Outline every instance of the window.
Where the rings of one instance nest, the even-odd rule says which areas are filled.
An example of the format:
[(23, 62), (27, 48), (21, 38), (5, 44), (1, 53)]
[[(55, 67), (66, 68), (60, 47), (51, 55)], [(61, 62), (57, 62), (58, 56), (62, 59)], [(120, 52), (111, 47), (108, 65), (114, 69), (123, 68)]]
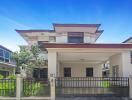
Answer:
[(4, 71), (0, 70), (0, 74), (4, 76), (5, 79), (8, 75), (9, 77), (9, 71)]
[(10, 54), (9, 51), (4, 51), (4, 54), (5, 62), (9, 62), (10, 58)]
[(1, 48), (0, 51), (0, 61), (4, 61), (4, 52)]
[(64, 68), (64, 77), (71, 77), (71, 68)]
[(84, 33), (82, 32), (69, 32), (68, 35), (68, 43), (83, 43), (84, 37)]
[(93, 77), (93, 68), (86, 68), (86, 77)]
[(48, 78), (48, 69), (46, 68), (35, 68), (33, 72), (33, 77), (36, 78)]

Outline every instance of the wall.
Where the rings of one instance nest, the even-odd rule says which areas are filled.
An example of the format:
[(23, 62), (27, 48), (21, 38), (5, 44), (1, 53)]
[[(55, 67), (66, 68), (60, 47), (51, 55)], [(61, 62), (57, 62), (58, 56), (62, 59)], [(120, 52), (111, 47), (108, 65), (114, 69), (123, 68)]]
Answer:
[(132, 69), (131, 58), (130, 60), (131, 56), (130, 58), (130, 52), (123, 52), (122, 55), (122, 62), (123, 76), (126, 77), (130, 77), (128, 76), (132, 75)]
[(109, 58), (110, 64), (110, 75), (112, 78), (112, 66), (114, 66), (118, 65), (119, 67), (119, 76), (122, 76), (123, 75), (122, 70), (122, 58), (121, 54), (118, 54), (114, 55)]
[(132, 66), (130, 58), (130, 52), (129, 51), (127, 52), (123, 52), (121, 53), (110, 57), (109, 62), (110, 60), (110, 76), (112, 76), (112, 66), (114, 66), (118, 65), (119, 67), (119, 76), (122, 77), (130, 77), (128, 76), (132, 74)]
[(66, 34), (65, 36), (57, 36), (56, 39), (56, 43), (67, 43), (68, 41)]
[(60, 77), (64, 77), (64, 71), (63, 73), (64, 67), (71, 67), (71, 76), (74, 77), (86, 77), (86, 68), (91, 67), (93, 67), (94, 72), (93, 70), (94, 77), (101, 77), (102, 75), (101, 65), (93, 65), (86, 63), (80, 63), (76, 62), (78, 63), (61, 63), (60, 65), (60, 69), (59, 67), (60, 71)]

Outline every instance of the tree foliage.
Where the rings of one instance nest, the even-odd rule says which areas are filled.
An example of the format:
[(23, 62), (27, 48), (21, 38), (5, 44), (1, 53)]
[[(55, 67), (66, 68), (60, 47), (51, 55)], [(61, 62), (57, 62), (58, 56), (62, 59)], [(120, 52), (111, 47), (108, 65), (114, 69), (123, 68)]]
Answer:
[(13, 52), (12, 54), (12, 58), (16, 63), (16, 72), (20, 73), (20, 67), (22, 67), (28, 70), (31, 70), (35, 67), (39, 67), (43, 64), (44, 60), (42, 56), (41, 58), (39, 55), (41, 51), (40, 50), (38, 46), (39, 45), (32, 45), (30, 49), (26, 46), (20, 46), (20, 52)]

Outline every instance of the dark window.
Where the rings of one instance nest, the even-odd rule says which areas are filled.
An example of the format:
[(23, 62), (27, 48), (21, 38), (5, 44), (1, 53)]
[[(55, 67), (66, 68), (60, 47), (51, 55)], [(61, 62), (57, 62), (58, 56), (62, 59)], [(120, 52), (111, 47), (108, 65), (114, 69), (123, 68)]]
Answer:
[(33, 77), (36, 78), (48, 78), (48, 69), (46, 68), (35, 68), (33, 72)]
[(82, 32), (69, 32), (68, 35), (68, 43), (83, 43), (84, 39), (84, 33)]
[(86, 68), (86, 77), (93, 77), (93, 68)]
[(9, 76), (9, 72), (7, 71), (1, 71), (0, 69), (0, 74), (4, 76), (5, 79), (7, 76)]
[(64, 68), (64, 77), (71, 77), (71, 68)]

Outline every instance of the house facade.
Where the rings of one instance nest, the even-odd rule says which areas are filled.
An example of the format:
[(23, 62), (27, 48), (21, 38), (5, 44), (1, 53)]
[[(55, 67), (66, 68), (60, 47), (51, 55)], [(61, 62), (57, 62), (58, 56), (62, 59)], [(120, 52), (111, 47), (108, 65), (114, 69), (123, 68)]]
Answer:
[(11, 74), (15, 74), (15, 64), (11, 59), (11, 55), (12, 51), (1, 45), (0, 46), (0, 74), (4, 76), (5, 77), (9, 76)]
[(132, 48), (132, 44), (130, 43), (117, 43), (113, 44), (107, 43), (101, 44), (103, 43), (96, 43), (96, 40), (100, 37), (103, 32), (104, 31), (100, 29), (100, 24), (53, 24), (53, 30), (16, 30), (27, 42), (29, 47), (34, 44), (39, 44), (41, 49), (43, 50), (42, 53), (45, 57), (45, 61), (48, 61), (41, 68), (37, 68), (37, 65), (34, 71), (33, 76), (37, 78), (46, 78), (49, 76), (48, 75), (52, 74), (56, 77), (102, 77), (102, 66), (107, 63), (107, 64), (109, 68), (109, 77), (128, 77), (132, 72), (131, 54)]

